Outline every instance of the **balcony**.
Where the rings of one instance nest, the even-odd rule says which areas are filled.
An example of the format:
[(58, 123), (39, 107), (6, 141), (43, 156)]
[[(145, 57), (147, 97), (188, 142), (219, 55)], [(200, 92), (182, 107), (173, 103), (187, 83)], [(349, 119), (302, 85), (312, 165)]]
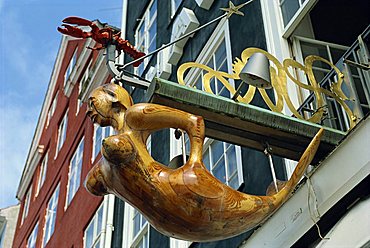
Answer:
[[(369, 49), (368, 51), (370, 27), (369, 25), (366, 30), (359, 36), (357, 40), (344, 54), (335, 65), (344, 75), (343, 81), (341, 89), (350, 100), (343, 101), (350, 109), (356, 118), (356, 123), (370, 113), (370, 81), (369, 60)], [(350, 129), (350, 120), (344, 108), (333, 98), (327, 95), (323, 94), (322, 95), (326, 103), (323, 117), (321, 121), (322, 125), (343, 131), (346, 131)], [(316, 101), (316, 97), (314, 93), (311, 93), (306, 99), (302, 105), (298, 109), (299, 113), (307, 118), (311, 117), (317, 110)], [(322, 88), (330, 90), (334, 82), (338, 80), (337, 72), (332, 68), (323, 78), (319, 83)], [(325, 70), (321, 69), (321, 73)]]

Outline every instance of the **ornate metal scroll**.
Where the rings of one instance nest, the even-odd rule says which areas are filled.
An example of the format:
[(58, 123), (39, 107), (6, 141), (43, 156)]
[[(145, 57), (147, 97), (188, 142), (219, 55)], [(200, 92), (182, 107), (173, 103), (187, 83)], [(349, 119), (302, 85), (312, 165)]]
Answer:
[[(271, 54), (259, 48), (246, 48), (241, 55), (241, 59), (237, 58), (233, 64), (233, 73), (222, 72), (214, 70), (208, 66), (193, 62), (184, 63), (179, 68), (177, 72), (178, 82), (183, 85), (187, 84), (184, 79), (185, 72), (192, 68), (202, 69), (206, 72), (203, 77), (203, 81), (204, 91), (215, 94), (212, 90), (211, 81), (214, 78), (222, 83), (233, 96), (236, 92), (235, 88), (230, 84), (229, 79), (237, 80), (240, 79), (239, 74), (250, 57), (255, 53), (262, 53), (271, 61), (270, 66), (270, 73), (272, 82), (272, 86), (275, 93), (275, 104), (269, 97), (265, 89), (255, 87), (250, 85), (246, 93), (242, 96), (238, 96), (236, 100), (240, 102), (249, 104), (252, 100), (257, 90), (261, 95), (264, 101), (272, 111), (282, 113), (284, 105), (291, 111), (294, 116), (300, 119), (306, 119), (311, 122), (318, 123), (323, 119), (325, 112), (325, 100), (322, 94), (331, 97), (342, 106), (348, 117), (350, 129), (356, 124), (357, 118), (348, 106), (345, 101), (350, 100), (342, 91), (342, 86), (344, 75), (336, 66), (329, 61), (321, 57), (313, 55), (307, 56), (303, 65), (296, 61), (290, 58), (286, 59), (281, 63)], [(314, 93), (316, 101), (316, 109), (312, 115), (308, 118), (300, 114), (294, 106), (289, 96), (287, 86), (288, 78), (300, 88), (308, 90)], [(313, 71), (313, 62), (321, 61), (331, 67), (337, 73), (337, 80), (331, 83), (330, 90), (322, 88), (316, 80)], [(308, 78), (309, 84), (305, 84), (290, 73), (289, 68), (302, 71)]]

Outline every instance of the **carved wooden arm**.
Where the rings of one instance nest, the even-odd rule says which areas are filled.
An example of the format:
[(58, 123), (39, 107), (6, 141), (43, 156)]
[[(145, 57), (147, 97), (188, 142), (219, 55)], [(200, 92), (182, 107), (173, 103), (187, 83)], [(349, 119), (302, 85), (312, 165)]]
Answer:
[(152, 132), (166, 128), (179, 128), (186, 131), (190, 140), (191, 148), (189, 160), (190, 164), (202, 161), (203, 142), (205, 137), (204, 122), (202, 117), (164, 106), (153, 104), (141, 103), (143, 104), (136, 104), (128, 109), (125, 115), (125, 120), (126, 124), (130, 129), (138, 131), (147, 131)]

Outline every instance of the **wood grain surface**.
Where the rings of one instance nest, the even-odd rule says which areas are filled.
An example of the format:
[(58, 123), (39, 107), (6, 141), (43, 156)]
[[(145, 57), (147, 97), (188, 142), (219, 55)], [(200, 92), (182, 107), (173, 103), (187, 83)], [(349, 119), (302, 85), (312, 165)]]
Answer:
[[(237, 235), (250, 229), (262, 222), (269, 216), (288, 198), (315, 154), (318, 147), (323, 130), (319, 131), (303, 154), (291, 178), (279, 192), (265, 196), (248, 195), (237, 191), (225, 185), (217, 179), (207, 170), (202, 161), (202, 155), (204, 136), (204, 123), (202, 117), (164, 106), (148, 103), (134, 104), (128, 93), (120, 86), (113, 84), (107, 84), (93, 91), (89, 100), (89, 109), (88, 114), (92, 120), (102, 126), (113, 126), (119, 133), (104, 139), (102, 147), (103, 158), (92, 168), (86, 179), (85, 186), (92, 194), (101, 195), (112, 193), (130, 204), (141, 212), (154, 228), (165, 235), (185, 240), (198, 241), (211, 241), (224, 239)], [(179, 128), (187, 132), (191, 145), (189, 160), (181, 167), (177, 169), (172, 169), (154, 160), (148, 152), (146, 146), (146, 140), (151, 133), (164, 128)]]

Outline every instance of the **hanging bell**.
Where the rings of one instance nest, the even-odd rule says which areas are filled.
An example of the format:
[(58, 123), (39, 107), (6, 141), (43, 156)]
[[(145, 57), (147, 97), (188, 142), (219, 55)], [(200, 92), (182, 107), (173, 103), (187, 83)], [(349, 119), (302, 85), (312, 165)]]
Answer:
[(248, 84), (259, 88), (263, 88), (267, 89), (272, 87), (270, 73), (269, 65), (269, 61), (268, 59), (264, 54), (260, 53), (254, 53), (248, 60), (246, 64), (243, 68), (239, 75), (240, 79)]

